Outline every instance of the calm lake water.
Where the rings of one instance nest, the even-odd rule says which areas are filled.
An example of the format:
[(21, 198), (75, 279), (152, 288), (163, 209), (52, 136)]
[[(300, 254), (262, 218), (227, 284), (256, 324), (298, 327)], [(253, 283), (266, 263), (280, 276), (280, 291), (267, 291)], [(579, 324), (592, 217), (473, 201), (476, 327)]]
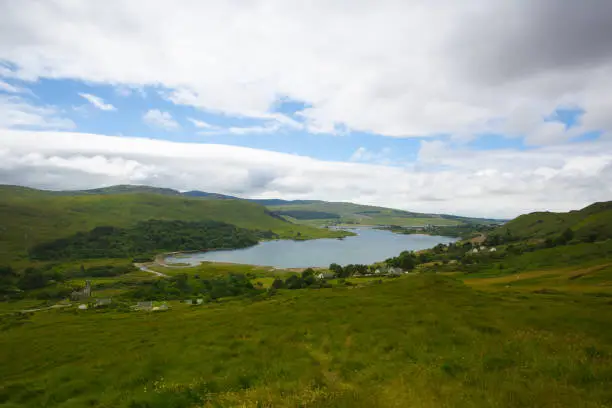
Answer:
[(397, 255), (404, 250), (420, 250), (430, 248), (440, 243), (448, 244), (457, 239), (440, 236), (418, 235), (409, 235), (397, 234), (387, 231), (368, 228), (349, 229), (359, 235), (340, 239), (320, 239), (305, 241), (279, 240), (263, 242), (255, 246), (245, 249), (214, 251), (189, 254), (167, 258), (168, 263), (184, 263), (197, 264), (203, 261), (212, 261), (271, 266), (282, 268), (326, 267), (333, 263), (344, 264), (371, 264)]

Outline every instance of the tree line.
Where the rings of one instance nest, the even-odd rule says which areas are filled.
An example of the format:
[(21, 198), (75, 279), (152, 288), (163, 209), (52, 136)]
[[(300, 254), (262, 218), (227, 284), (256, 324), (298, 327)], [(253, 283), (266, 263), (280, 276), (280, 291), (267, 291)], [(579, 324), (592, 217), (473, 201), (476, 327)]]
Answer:
[(173, 277), (142, 283), (135, 289), (123, 295), (123, 298), (138, 300), (173, 300), (189, 298), (202, 297), (208, 301), (218, 299), (223, 297), (248, 296), (256, 296), (259, 292), (252, 284), (247, 276), (243, 274), (230, 274), (224, 277), (220, 277), (208, 279), (202, 279), (197, 275), (190, 279), (187, 274), (179, 274)]
[[(34, 267), (28, 267), (21, 271), (18, 271), (9, 265), (0, 266), (0, 297), (5, 299), (18, 298), (29, 296), (44, 299), (58, 299), (68, 296), (74, 289), (67, 281), (73, 278), (98, 277), (106, 277), (119, 276), (137, 270), (131, 263), (108, 265), (95, 265), (87, 268), (83, 266), (66, 269), (57, 264), (50, 263), (46, 265)], [(34, 291), (32, 295), (25, 292)]]
[(216, 221), (199, 221), (195, 222), (179, 221), (149, 220), (128, 228), (121, 228), (110, 226), (103, 226), (97, 227), (87, 232), (80, 232), (68, 237), (36, 245), (30, 249), (29, 256), (33, 260), (87, 259), (92, 258), (130, 258), (161, 251), (173, 251), (227, 248), (244, 248), (257, 244), (260, 237), (274, 238), (273, 232), (255, 232), (237, 227), (233, 225)]

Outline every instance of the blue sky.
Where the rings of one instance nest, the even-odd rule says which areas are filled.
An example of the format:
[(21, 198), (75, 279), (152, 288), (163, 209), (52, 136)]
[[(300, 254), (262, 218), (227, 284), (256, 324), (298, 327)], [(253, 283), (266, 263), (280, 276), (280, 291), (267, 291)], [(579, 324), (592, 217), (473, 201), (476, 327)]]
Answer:
[[(442, 140), (454, 145), (463, 145), (475, 150), (522, 149), (530, 148), (521, 137), (492, 133), (475, 134), (467, 140), (456, 140), (450, 135), (429, 136), (402, 138), (390, 138), (371, 132), (342, 129), (334, 133), (314, 133), (307, 130), (288, 127), (273, 128), (267, 131), (249, 133), (248, 128), (263, 127), (274, 122), (268, 119), (229, 115), (174, 103), (164, 96), (169, 92), (166, 88), (148, 86), (135, 88), (124, 86), (102, 85), (73, 80), (42, 79), (32, 82), (12, 79), (3, 79), (6, 84), (30, 90), (21, 97), (36, 106), (52, 106), (60, 112), (62, 117), (72, 120), (79, 132), (110, 135), (132, 136), (190, 143), (210, 143), (234, 145), (307, 156), (328, 161), (348, 161), (358, 149), (365, 149), (377, 157), (365, 161), (384, 162), (390, 165), (399, 165), (416, 161), (421, 140)], [(303, 102), (280, 98), (270, 109), (270, 113), (279, 113), (303, 125), (299, 112), (309, 106)], [(561, 108), (541, 120), (562, 123), (569, 129), (578, 125), (583, 110)], [(176, 127), (170, 128), (146, 122), (143, 117), (150, 109), (166, 113), (177, 123)], [(101, 110), (80, 95), (87, 94), (100, 98), (105, 104), (113, 105), (113, 110)], [(576, 136), (575, 140), (594, 139), (598, 137), (599, 132), (588, 132)], [(199, 128), (190, 119), (201, 121), (216, 127), (215, 131)], [(246, 129), (244, 134), (235, 133), (232, 128)], [(0, 89), (0, 94), (11, 94)]]
[(572, 3), (524, 3), (475, 0), (469, 4), (447, 0), (432, 5), (408, 1), (385, 0), (347, 4), (345, 0), (298, 3), (270, 0), (246, 2), (194, 2), (179, 0), (109, 0), (104, 3), (24, 0), (0, 3), (0, 182), (52, 189), (90, 188), (116, 184), (144, 184), (188, 190), (195, 189), (246, 196), (349, 201), (427, 212), (506, 217), (534, 210), (566, 210), (612, 198), (612, 186), (604, 181), (612, 178), (612, 76), (612, 27), (604, 17), (612, 10), (594, 0), (577, 14)]

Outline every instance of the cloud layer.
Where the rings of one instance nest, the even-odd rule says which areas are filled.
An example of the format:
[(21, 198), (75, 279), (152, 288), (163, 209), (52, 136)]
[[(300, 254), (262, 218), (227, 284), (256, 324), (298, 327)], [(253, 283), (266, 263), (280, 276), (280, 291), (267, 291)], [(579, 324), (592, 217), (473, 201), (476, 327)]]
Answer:
[(527, 211), (540, 210), (566, 210), (578, 208), (595, 201), (609, 199), (612, 194), (612, 185), (603, 181), (612, 178), (612, 142), (606, 141), (540, 148), (520, 153), (510, 150), (480, 152), (451, 150), (444, 142), (422, 142), (418, 160), (399, 167), (366, 164), (322, 161), (306, 157), (226, 145), (179, 143), (156, 140), (61, 132), (2, 131), (3, 146), (0, 150), (0, 183), (19, 184), (51, 189), (77, 189), (125, 183), (151, 185), (185, 190), (198, 189), (250, 197), (282, 197), (290, 199), (312, 198), (380, 205), (425, 212), (455, 213), (478, 216), (511, 217)]
[(424, 3), (416, 0), (384, 0), (378, 1), (316, 0), (300, 4), (279, 0), (209, 2), (150, 0), (91, 2), (25, 0), (0, 4), (0, 58), (11, 62), (10, 75), (32, 80), (40, 77), (67, 78), (134, 87), (152, 85), (169, 89), (167, 100), (225, 114), (256, 117), (268, 114), (280, 97), (304, 102), (308, 107), (299, 113), (311, 132), (334, 132), (340, 127), (398, 137), (420, 136), (446, 133), (466, 137), (475, 133), (494, 132), (524, 135), (532, 145), (559, 143), (577, 136), (542, 120), (560, 105), (578, 106), (586, 110), (580, 131), (611, 129), (612, 99), (608, 97), (612, 86), (612, 7), (604, 1), (588, 0), (577, 3), (545, 0), (535, 3), (525, 0), (499, 2), (480, 0), (465, 2), (442, 0)]

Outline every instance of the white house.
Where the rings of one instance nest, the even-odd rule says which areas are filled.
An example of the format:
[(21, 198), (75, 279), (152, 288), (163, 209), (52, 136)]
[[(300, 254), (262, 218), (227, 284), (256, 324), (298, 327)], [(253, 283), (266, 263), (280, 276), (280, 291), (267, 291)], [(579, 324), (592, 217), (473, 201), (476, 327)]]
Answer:
[(97, 298), (99, 299), (95, 299), (95, 307), (103, 306), (107, 306), (111, 304), (112, 302), (111, 298)]
[(390, 276), (398, 276), (402, 275), (403, 271), (401, 268), (395, 267), (389, 267), (388, 270), (387, 274)]
[(336, 275), (330, 272), (322, 272), (315, 276), (320, 280), (333, 279), (335, 276)]
[(494, 247), (490, 249), (490, 252), (495, 252), (498, 250)]
[(153, 307), (153, 302), (151, 301), (140, 301), (142, 302), (138, 302), (136, 308), (139, 310), (151, 310)]

